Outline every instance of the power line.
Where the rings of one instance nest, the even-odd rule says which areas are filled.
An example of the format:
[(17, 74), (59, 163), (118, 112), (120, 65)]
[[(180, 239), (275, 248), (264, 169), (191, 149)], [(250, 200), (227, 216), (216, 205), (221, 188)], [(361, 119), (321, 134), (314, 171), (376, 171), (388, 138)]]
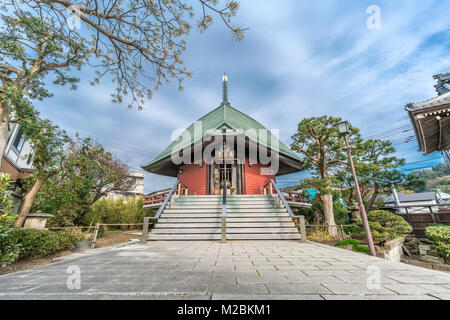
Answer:
[[(95, 141), (99, 142), (100, 144), (114, 148), (118, 150), (135, 152), (144, 155), (152, 157), (156, 157), (158, 154), (134, 147), (114, 142), (109, 141), (105, 139), (100, 138), (86, 135), (81, 135), (84, 137), (90, 138)], [(78, 134), (76, 133), (68, 133), (69, 136), (75, 136)]]
[(435, 160), (442, 159), (442, 157), (438, 156), (440, 157), (436, 157), (432, 158), (419, 161), (412, 162), (406, 163), (405, 164), (400, 166), (400, 167), (407, 166), (407, 165), (421, 163)]
[(375, 134), (365, 137), (368, 139), (375, 139), (388, 136), (395, 135), (406, 132), (410, 131), (413, 127), (412, 125), (409, 125), (405, 126), (389, 130)]
[(114, 141), (109, 140), (104, 138), (97, 137), (88, 135), (89, 134), (82, 134), (78, 132), (72, 131), (67, 133), (70, 135), (75, 135), (79, 134), (83, 136), (98, 140), (100, 141), (100, 140), (113, 144), (120, 146), (137, 150), (148, 153), (153, 153), (148, 151), (147, 150), (135, 147), (125, 144), (118, 143)]

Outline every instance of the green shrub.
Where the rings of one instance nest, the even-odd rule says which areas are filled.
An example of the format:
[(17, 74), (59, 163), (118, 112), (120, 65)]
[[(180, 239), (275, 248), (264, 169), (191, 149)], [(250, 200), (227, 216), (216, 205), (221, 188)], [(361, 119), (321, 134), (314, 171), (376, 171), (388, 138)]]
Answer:
[(11, 182), (9, 174), (1, 174), (0, 177), (0, 265), (7, 263), (11, 263), (18, 257), (19, 253), (20, 246), (16, 245), (13, 240), (12, 236), (14, 229), (14, 222), (17, 215), (10, 215), (13, 208), (13, 203), (9, 188)]
[(45, 230), (28, 229), (18, 228), (13, 231), (12, 237), (11, 235), (12, 240), (15, 244), (20, 246), (20, 252), (18, 258), (21, 259), (32, 257), (43, 257), (57, 253), (57, 252), (73, 248), (77, 242), (83, 240), (85, 235), (80, 231), (62, 231), (58, 232)]
[(352, 239), (347, 239), (345, 240), (336, 242), (335, 245), (337, 247), (341, 247), (349, 245), (352, 245), (355, 252), (369, 252), (369, 249), (360, 245), (356, 240)]
[(346, 234), (351, 235), (355, 233), (356, 227), (354, 224), (349, 224), (351, 225), (344, 225), (343, 227), (344, 231)]
[[(412, 228), (403, 218), (388, 211), (379, 210), (375, 210), (368, 213), (367, 215), (373, 239), (375, 243), (383, 243), (390, 240), (394, 239), (409, 233), (412, 231)], [(362, 221), (359, 221), (353, 225), (355, 225), (355, 230), (352, 236), (357, 239), (365, 239), (366, 237)]]
[[(82, 221), (84, 225), (89, 225), (92, 223), (119, 224), (124, 224), (143, 223), (143, 217), (150, 214), (143, 207), (143, 201), (142, 197), (133, 197), (135, 198), (122, 199), (124, 198), (112, 199), (104, 198), (97, 201), (90, 209)], [(123, 226), (119, 228), (124, 230), (133, 229), (133, 226), (129, 227), (127, 226)], [(108, 227), (114, 229), (116, 228)]]
[(14, 231), (14, 224), (15, 216), (12, 216), (5, 213), (0, 215), (0, 265), (7, 263), (11, 263), (16, 260), (19, 255), (20, 251), (20, 246), (16, 244), (12, 236)]
[(323, 230), (316, 230), (307, 235), (307, 239), (311, 241), (320, 242), (328, 242), (333, 241), (333, 237), (329, 235), (329, 234), (327, 231)]
[(425, 235), (432, 240), (436, 245), (440, 255), (446, 260), (450, 259), (450, 226), (446, 225), (431, 225), (426, 227), (425, 231)]

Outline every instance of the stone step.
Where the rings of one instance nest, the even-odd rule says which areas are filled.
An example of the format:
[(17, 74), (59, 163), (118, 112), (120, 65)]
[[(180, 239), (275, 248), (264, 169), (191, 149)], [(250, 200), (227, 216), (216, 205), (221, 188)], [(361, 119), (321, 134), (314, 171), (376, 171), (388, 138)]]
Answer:
[[(267, 202), (271, 202), (276, 203), (278, 198), (274, 198), (270, 197), (271, 198), (259, 198), (237, 199), (231, 199), (227, 198), (227, 203), (242, 203), (249, 202), (247, 203)], [(172, 203), (221, 203), (224, 201), (220, 198), (214, 199), (173, 199), (172, 197)]]
[[(149, 235), (148, 240), (157, 240), (173, 241), (190, 240), (221, 240), (221, 234), (177, 234), (179, 235), (171, 234), (156, 234), (154, 233)], [(300, 240), (302, 235), (298, 234), (227, 234), (227, 240)]]
[(227, 234), (263, 234), (261, 233), (268, 234), (279, 234), (294, 233), (298, 233), (298, 229), (294, 228), (295, 227), (287, 228), (243, 228), (229, 227), (227, 224)]
[[(174, 201), (176, 202), (172, 202), (171, 206), (184, 207), (211, 207), (222, 206), (222, 202), (221, 201), (213, 202), (180, 202)], [(257, 205), (266, 206), (277, 206), (276, 202), (270, 201), (260, 201), (250, 202), (244, 201), (236, 202), (238, 201), (234, 202), (227, 202), (226, 206), (259, 206)]]
[[(180, 218), (168, 218), (161, 216), (157, 223), (214, 223), (221, 222), (221, 218), (184, 218), (186, 217)], [(256, 222), (254, 218), (232, 217), (226, 219), (227, 223), (232, 222), (246, 223), (265, 222), (273, 222), (277, 223), (282, 222), (292, 222), (292, 219), (289, 217), (260, 217)]]
[[(279, 234), (294, 233), (298, 233), (298, 230), (295, 228), (227, 228), (227, 234)], [(160, 228), (155, 228), (150, 232), (160, 234), (212, 234), (221, 233), (221, 228)]]
[(164, 241), (173, 240), (221, 240), (221, 234), (185, 234), (181, 235), (165, 234), (160, 234), (150, 233), (148, 240), (166, 240)]
[[(270, 217), (289, 217), (289, 214), (286, 212), (267, 212), (255, 213), (239, 212), (233, 213), (227, 212), (226, 218), (249, 218)], [(223, 215), (220, 213), (165, 213), (164, 218), (215, 218), (219, 218)]]
[[(186, 195), (178, 196), (176, 195), (172, 198), (177, 199), (211, 199), (222, 198), (222, 195), (190, 195), (184, 196)], [(275, 198), (278, 196), (274, 195), (267, 195), (257, 194), (255, 195), (227, 195), (227, 199), (238, 199), (257, 198)]]
[[(290, 227), (295, 227), (295, 222), (259, 222), (247, 223), (231, 222), (227, 222), (227, 228), (267, 228)], [(214, 222), (212, 223), (158, 223), (154, 225), (154, 229), (161, 228), (221, 228), (221, 223)]]
[[(221, 197), (219, 198), (172, 198), (173, 203), (174, 202), (193, 202), (197, 203), (202, 202), (222, 202), (222, 198)], [(227, 202), (249, 202), (266, 201), (270, 202), (273, 201), (277, 201), (277, 198), (273, 197), (265, 197), (255, 198), (257, 197), (249, 198), (231, 198), (227, 197)]]
[(196, 228), (190, 227), (188, 228), (155, 228), (151, 230), (151, 233), (164, 234), (214, 234), (221, 233), (221, 228)]
[[(222, 213), (222, 208), (210, 208), (206, 209), (206, 208), (201, 209), (195, 208), (191, 208), (187, 209), (187, 208), (180, 209), (166, 208), (163, 213), (164, 214), (177, 213), (183, 214), (181, 213), (214, 213), (214, 212), (218, 213)], [(284, 208), (227, 208), (226, 212), (228, 213), (241, 212), (251, 213), (272, 212), (286, 212), (288, 211)]]
[[(170, 206), (166, 207), (169, 209), (185, 209), (189, 210), (196, 209), (222, 209), (222, 204), (220, 203), (214, 204), (210, 203), (212, 204), (188, 205), (190, 206), (179, 204), (174, 204)], [(249, 204), (245, 203), (239, 204), (231, 204), (227, 203), (227, 209), (236, 209), (243, 208), (247, 209), (268, 208), (277, 208), (274, 204), (262, 203)]]
[(262, 233), (260, 234), (227, 234), (227, 240), (300, 240), (302, 236), (298, 233), (286, 234), (270, 234)]

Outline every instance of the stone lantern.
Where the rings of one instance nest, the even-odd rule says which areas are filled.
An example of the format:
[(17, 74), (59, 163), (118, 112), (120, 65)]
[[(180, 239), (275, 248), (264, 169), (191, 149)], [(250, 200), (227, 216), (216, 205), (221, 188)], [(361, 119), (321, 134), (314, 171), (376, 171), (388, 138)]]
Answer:
[(24, 228), (27, 229), (32, 229), (47, 230), (47, 228), (45, 228), (47, 220), (55, 216), (47, 213), (36, 212), (38, 213), (30, 213), (26, 214), (26, 219), (24, 224)]
[(351, 213), (351, 217), (350, 218), (351, 222), (356, 222), (361, 220), (360, 209), (357, 203), (353, 200), (351, 203), (351, 205), (349, 208)]

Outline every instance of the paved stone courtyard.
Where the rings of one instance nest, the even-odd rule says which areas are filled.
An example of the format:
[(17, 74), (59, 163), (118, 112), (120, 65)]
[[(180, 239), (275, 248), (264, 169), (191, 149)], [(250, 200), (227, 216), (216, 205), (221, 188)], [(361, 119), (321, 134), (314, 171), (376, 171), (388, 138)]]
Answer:
[[(399, 263), (391, 262), (346, 250), (313, 243), (302, 244), (296, 241), (240, 241), (224, 243), (214, 242), (150, 242), (145, 245), (136, 244), (96, 249), (66, 257), (60, 262), (26, 271), (0, 276), (0, 299), (205, 299), (413, 299), (441, 299), (450, 300), (450, 274)], [(73, 280), (73, 270), (80, 270), (80, 289)]]

